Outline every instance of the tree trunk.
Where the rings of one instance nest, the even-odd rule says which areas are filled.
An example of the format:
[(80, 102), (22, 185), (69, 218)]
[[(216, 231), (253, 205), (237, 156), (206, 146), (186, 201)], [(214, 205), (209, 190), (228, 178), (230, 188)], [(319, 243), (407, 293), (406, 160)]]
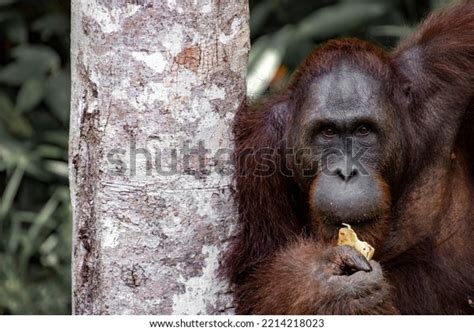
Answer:
[(229, 163), (231, 134), (230, 127), (236, 110), (245, 97), (245, 76), (249, 43), (247, 2), (243, 0), (222, 1), (88, 0), (72, 0), (72, 98), (70, 144), (70, 178), (74, 216), (73, 285), (73, 307), (75, 314), (212, 314), (232, 312), (228, 285), (217, 278), (218, 264), (234, 225), (235, 215), (231, 194), (231, 167)]

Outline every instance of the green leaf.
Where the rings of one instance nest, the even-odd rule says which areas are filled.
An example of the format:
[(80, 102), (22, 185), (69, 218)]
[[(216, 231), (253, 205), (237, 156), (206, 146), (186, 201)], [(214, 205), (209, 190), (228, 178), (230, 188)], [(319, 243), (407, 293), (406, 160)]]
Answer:
[(70, 75), (68, 71), (63, 70), (54, 75), (49, 78), (46, 83), (45, 94), (45, 101), (48, 106), (56, 117), (60, 119), (62, 123), (66, 125), (69, 123), (70, 107), (70, 90), (71, 88)]
[(50, 72), (55, 71), (60, 67), (60, 59), (57, 53), (52, 48), (41, 45), (25, 45), (16, 47), (12, 52), (15, 61), (9, 64), (0, 70), (0, 83), (4, 83), (9, 85), (16, 86), (20, 85), (28, 79), (33, 78), (41, 79), (46, 74)]
[(27, 235), (24, 239), (23, 243), (24, 245), (24, 249), (21, 255), (21, 262), (23, 262), (21, 269), (26, 270), (26, 265), (31, 257), (44, 241), (44, 235), (40, 235), (41, 231), (51, 222), (53, 214), (56, 210), (60, 202), (59, 197), (58, 188), (55, 191), (37, 215), (37, 216), (30, 228), (28, 230)]
[(63, 147), (66, 151), (68, 146), (69, 136), (67, 131), (47, 131), (43, 132), (43, 138), (45, 142), (48, 142)]
[(316, 11), (307, 17), (298, 24), (297, 35), (298, 38), (311, 38), (321, 40), (335, 36), (343, 35), (368, 24), (372, 21), (385, 15), (390, 7), (390, 2), (386, 3), (374, 3), (368, 2), (364, 3), (354, 2), (348, 2), (326, 7)]
[(65, 179), (69, 178), (68, 177), (68, 166), (67, 162), (57, 161), (44, 161), (44, 169), (57, 176), (62, 177)]
[(32, 136), (33, 130), (28, 120), (15, 110), (11, 101), (7, 95), (0, 90), (0, 121), (2, 121), (7, 129), (15, 136), (22, 138), (26, 138)]
[(250, 30), (252, 35), (257, 35), (262, 29), (274, 10), (275, 3), (271, 1), (264, 1), (255, 5), (255, 6), (252, 10), (252, 14), (250, 17)]
[(378, 37), (382, 36), (395, 37), (400, 38), (408, 36), (409, 34), (413, 32), (412, 28), (408, 26), (385, 25), (380, 25), (378, 26), (372, 26), (368, 28), (368, 32), (373, 36)]
[(14, 107), (10, 99), (7, 94), (0, 90), (0, 119), (10, 113), (14, 112)]
[(15, 197), (17, 193), (18, 189), (23, 177), (24, 171), (24, 167), (20, 164), (15, 170), (13, 174), (9, 180), (2, 197), (0, 204), (0, 221), (2, 221), (7, 214), (11, 208)]
[(22, 44), (27, 42), (28, 38), (28, 33), (27, 26), (24, 20), (20, 19), (21, 20), (14, 20), (5, 28), (7, 37), (12, 43), (17, 44)]
[(21, 63), (13, 62), (0, 70), (0, 83), (3, 83), (14, 86), (19, 86), (30, 77), (34, 75), (30, 69), (21, 65)]
[(44, 95), (44, 86), (43, 82), (35, 78), (31, 78), (26, 81), (22, 86), (18, 93), (16, 103), (16, 107), (17, 111), (22, 112), (26, 112), (31, 110), (35, 108), (41, 101)]
[(58, 55), (55, 50), (47, 46), (41, 45), (26, 45), (24, 46), (20, 46), (15, 48), (12, 53), (14, 57), (23, 62), (28, 63), (37, 64), (42, 71), (50, 70), (50, 69), (59, 67), (60, 59)]
[(35, 153), (39, 158), (46, 159), (44, 158), (51, 159), (67, 159), (67, 152), (64, 148), (53, 145), (47, 144), (43, 144), (41, 145), (40, 145), (36, 148)]
[(68, 34), (70, 25), (68, 18), (64, 14), (59, 12), (48, 14), (40, 18), (33, 22), (32, 26), (32, 30), (41, 34), (42, 40), (46, 40), (50, 39), (54, 35), (60, 36), (64, 36)]
[(0, 31), (10, 42), (14, 44), (18, 44), (25, 43), (28, 37), (27, 24), (25, 23), (25, 19), (21, 12), (14, 10), (4, 10), (0, 12)]

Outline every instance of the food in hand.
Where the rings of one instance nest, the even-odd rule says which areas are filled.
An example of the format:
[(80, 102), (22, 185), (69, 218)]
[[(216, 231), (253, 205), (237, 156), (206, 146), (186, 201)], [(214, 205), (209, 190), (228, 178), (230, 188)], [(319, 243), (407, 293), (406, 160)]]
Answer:
[(344, 227), (339, 229), (338, 238), (338, 246), (348, 245), (354, 248), (367, 258), (367, 260), (370, 261), (374, 254), (374, 249), (371, 245), (364, 241), (359, 240), (355, 231), (351, 227), (350, 225), (343, 223)]

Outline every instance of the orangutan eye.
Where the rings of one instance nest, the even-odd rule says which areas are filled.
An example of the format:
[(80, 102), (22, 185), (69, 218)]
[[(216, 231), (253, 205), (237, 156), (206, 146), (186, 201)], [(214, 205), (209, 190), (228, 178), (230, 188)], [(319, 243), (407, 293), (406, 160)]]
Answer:
[(333, 127), (329, 126), (325, 127), (324, 126), (321, 130), (322, 135), (328, 138), (334, 138), (332, 137), (336, 136), (336, 131)]
[(370, 127), (368, 125), (362, 124), (364, 125), (360, 125), (356, 130), (356, 134), (360, 136), (364, 136), (368, 135), (371, 131)]

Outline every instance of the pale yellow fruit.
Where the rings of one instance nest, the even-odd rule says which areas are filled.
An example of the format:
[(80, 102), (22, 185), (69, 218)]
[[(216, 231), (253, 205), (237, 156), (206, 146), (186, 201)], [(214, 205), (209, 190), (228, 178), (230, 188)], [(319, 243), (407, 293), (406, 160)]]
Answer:
[(344, 228), (339, 229), (338, 238), (338, 246), (348, 245), (354, 248), (367, 258), (367, 260), (370, 261), (374, 254), (374, 249), (371, 245), (364, 241), (359, 240), (355, 232), (350, 225), (343, 223)]

